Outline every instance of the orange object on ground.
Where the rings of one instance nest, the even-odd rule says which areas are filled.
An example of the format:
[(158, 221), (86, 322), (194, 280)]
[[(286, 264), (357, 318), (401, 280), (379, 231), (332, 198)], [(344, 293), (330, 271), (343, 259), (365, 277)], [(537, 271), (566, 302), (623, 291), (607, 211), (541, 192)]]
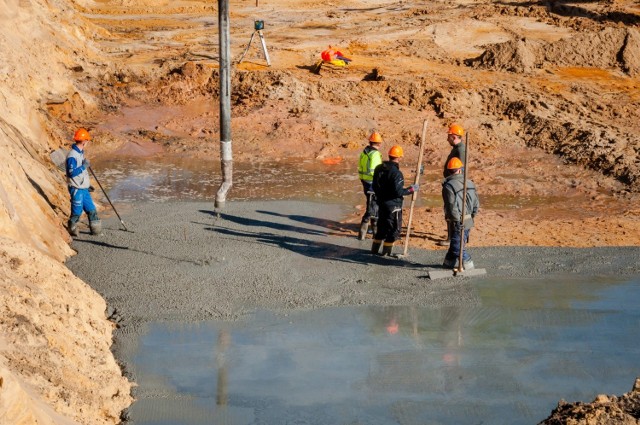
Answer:
[(341, 51), (334, 49), (331, 45), (327, 49), (321, 52), (321, 59), (326, 62), (330, 62), (337, 59), (342, 60), (347, 64), (352, 60), (346, 57)]
[(321, 161), (325, 164), (328, 165), (334, 165), (339, 164), (342, 160), (342, 158), (340, 157), (335, 157), (331, 158), (325, 158)]

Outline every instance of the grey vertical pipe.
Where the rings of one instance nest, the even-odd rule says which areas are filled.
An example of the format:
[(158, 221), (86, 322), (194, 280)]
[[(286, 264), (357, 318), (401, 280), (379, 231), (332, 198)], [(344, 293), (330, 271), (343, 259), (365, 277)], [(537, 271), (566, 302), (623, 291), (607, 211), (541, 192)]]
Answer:
[(230, 52), (229, 0), (218, 0), (219, 45), (219, 65), (220, 87), (219, 101), (220, 103), (220, 136), (221, 160), (222, 182), (216, 194), (215, 203), (215, 209), (223, 209), (225, 205), (227, 193), (232, 188), (232, 170), (233, 166), (232, 155), (231, 126), (231, 111)]

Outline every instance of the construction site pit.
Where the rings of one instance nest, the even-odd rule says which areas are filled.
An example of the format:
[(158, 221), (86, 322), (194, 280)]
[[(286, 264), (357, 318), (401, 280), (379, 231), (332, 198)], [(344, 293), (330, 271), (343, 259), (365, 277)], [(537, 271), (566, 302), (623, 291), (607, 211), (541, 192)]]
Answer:
[[(640, 299), (640, 247), (563, 248), (523, 247), (470, 247), (476, 266), (487, 268), (487, 277), (429, 280), (427, 270), (440, 268), (444, 251), (412, 247), (406, 259), (371, 256), (369, 235), (364, 242), (353, 237), (358, 223), (347, 222), (362, 194), (349, 166), (315, 161), (237, 164), (238, 185), (223, 210), (214, 210), (213, 199), (218, 182), (203, 176), (215, 174), (220, 165), (208, 160), (163, 156), (138, 161), (132, 156), (95, 162), (127, 228), (111, 213), (103, 211), (104, 235), (92, 236), (84, 226), (72, 245), (78, 252), (66, 265), (107, 299), (109, 317), (116, 324), (114, 352), (128, 378), (138, 384), (132, 392), (137, 401), (122, 415), (127, 422), (144, 425), (230, 423), (416, 423), (453, 424), (497, 423), (530, 424), (543, 420), (560, 400), (589, 400), (601, 393), (627, 392), (637, 372), (640, 342), (628, 336), (637, 334), (640, 316), (635, 307)], [(505, 200), (502, 208), (519, 208)], [(438, 203), (425, 196), (425, 205)]]

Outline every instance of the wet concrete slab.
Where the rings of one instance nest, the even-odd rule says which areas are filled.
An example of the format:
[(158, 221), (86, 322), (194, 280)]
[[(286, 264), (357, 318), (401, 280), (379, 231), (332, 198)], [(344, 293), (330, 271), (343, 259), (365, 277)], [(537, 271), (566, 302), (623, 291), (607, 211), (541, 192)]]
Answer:
[(343, 217), (360, 196), (359, 184), (344, 165), (268, 163), (248, 167), (234, 177), (234, 198), (219, 215), (213, 209), (218, 164), (173, 158), (132, 158), (113, 162), (103, 178), (126, 223), (135, 233), (123, 231), (116, 217), (103, 216), (104, 236), (95, 237), (82, 230), (72, 245), (79, 253), (67, 262), (70, 269), (100, 293), (110, 306), (107, 315), (117, 323), (114, 351), (128, 377), (138, 384), (130, 416), (135, 424), (266, 423), (334, 424), (341, 423), (419, 424), (534, 423), (547, 416), (559, 399), (586, 400), (599, 392), (620, 393), (628, 390), (639, 369), (637, 337), (640, 323), (635, 307), (639, 302), (640, 247), (574, 248), (494, 247), (473, 249), (474, 263), (487, 270), (487, 276), (428, 280), (428, 272), (441, 266), (444, 252), (412, 249), (408, 258), (400, 260), (370, 255), (371, 241), (345, 237)]
[(275, 314), (262, 310), (238, 322), (154, 322), (147, 324), (136, 348), (130, 351), (125, 359), (139, 386), (136, 391), (137, 401), (128, 412), (135, 424), (246, 424), (269, 423), (324, 424), (534, 424), (545, 418), (560, 399), (590, 401), (599, 393), (619, 394), (629, 390), (640, 367), (640, 341), (635, 337), (640, 329), (640, 277), (622, 281), (608, 278), (576, 278), (569, 275), (550, 279), (487, 279), (477, 283), (480, 305), (431, 307), (389, 306), (344, 307)]

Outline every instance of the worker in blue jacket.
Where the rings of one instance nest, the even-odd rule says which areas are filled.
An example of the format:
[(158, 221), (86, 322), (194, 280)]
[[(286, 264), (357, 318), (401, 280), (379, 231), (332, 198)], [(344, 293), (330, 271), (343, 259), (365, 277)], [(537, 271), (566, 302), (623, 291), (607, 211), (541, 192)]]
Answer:
[(88, 215), (91, 233), (94, 235), (100, 235), (102, 231), (101, 222), (98, 215), (90, 193), (91, 186), (89, 175), (90, 162), (84, 157), (84, 150), (86, 146), (91, 139), (89, 132), (83, 128), (79, 128), (74, 135), (74, 144), (67, 155), (66, 162), (66, 172), (68, 187), (71, 199), (71, 213), (68, 223), (68, 230), (72, 236), (78, 236), (78, 222), (83, 211)]

